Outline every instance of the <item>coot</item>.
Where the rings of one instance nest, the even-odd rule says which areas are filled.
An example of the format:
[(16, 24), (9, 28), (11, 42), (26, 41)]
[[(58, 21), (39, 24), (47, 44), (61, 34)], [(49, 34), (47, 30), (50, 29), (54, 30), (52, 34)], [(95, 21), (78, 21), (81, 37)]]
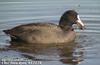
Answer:
[(58, 43), (56, 44), (61, 43), (66, 43), (71, 42), (75, 40), (76, 34), (73, 27), (72, 26), (73, 24), (77, 24), (78, 25), (80, 29), (84, 29), (84, 25), (80, 19), (78, 13), (76, 11), (72, 10), (69, 10), (65, 12), (61, 17), (58, 25), (53, 23), (33, 23), (20, 25), (15, 27), (11, 29), (6, 30), (2, 30), (8, 35), (9, 35), (12, 41), (23, 41), (29, 43), (36, 43), (45, 44)]

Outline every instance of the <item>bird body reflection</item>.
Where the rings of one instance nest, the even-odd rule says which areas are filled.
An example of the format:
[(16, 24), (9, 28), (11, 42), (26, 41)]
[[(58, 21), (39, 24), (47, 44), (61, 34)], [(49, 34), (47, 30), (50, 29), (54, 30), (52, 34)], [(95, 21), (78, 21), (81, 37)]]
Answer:
[[(68, 44), (64, 43), (59, 45), (49, 44), (38, 44), (30, 45), (32, 44), (27, 45), (27, 43), (11, 42), (11, 44), (16, 43), (14, 44), (18, 44), (16, 45), (10, 45), (9, 48), (13, 49), (13, 50), (22, 52), (22, 55), (26, 58), (34, 60), (33, 61), (37, 60), (42, 61), (55, 61), (56, 60), (62, 62), (64, 64), (69, 64), (76, 65), (83, 61), (84, 59), (83, 58), (84, 54), (83, 51), (83, 47), (78, 45), (78, 43), (73, 43), (75, 42)], [(41, 57), (43, 56), (48, 56), (44, 58), (43, 58)], [(41, 56), (40, 58), (37, 56)]]

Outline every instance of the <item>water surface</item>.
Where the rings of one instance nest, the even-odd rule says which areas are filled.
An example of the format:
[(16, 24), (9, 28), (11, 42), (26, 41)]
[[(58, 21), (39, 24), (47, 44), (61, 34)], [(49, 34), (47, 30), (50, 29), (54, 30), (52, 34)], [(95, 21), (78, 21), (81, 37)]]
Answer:
[[(98, 0), (25, 0), (27, 1), (23, 0), (0, 0), (0, 49), (0, 59), (5, 58), (24, 58), (31, 59), (32, 61), (36, 60), (38, 61), (42, 61), (42, 63), (41, 65), (78, 65), (100, 65), (100, 28), (100, 1)], [(75, 42), (73, 43), (62, 45), (57, 45), (59, 46), (53, 45), (32, 45), (26, 46), (28, 45), (16, 46), (11, 46), (11, 49), (5, 50), (1, 48), (5, 48), (11, 44), (9, 43), (10, 39), (9, 36), (5, 35), (2, 31), (2, 30), (7, 29), (9, 29), (18, 25), (35, 22), (50, 22), (55, 23), (57, 24), (59, 20), (61, 15), (67, 10), (70, 10), (68, 9), (73, 9), (77, 11), (82, 19), (86, 26), (86, 28), (84, 31), (76, 30), (77, 34), (77, 38)]]

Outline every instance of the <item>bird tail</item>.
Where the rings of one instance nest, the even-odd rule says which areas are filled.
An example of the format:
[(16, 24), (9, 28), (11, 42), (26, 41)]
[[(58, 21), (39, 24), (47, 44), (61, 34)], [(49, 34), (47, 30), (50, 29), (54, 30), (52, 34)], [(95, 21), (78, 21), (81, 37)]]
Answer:
[(2, 31), (6, 34), (10, 34), (11, 31), (9, 30), (4, 30)]

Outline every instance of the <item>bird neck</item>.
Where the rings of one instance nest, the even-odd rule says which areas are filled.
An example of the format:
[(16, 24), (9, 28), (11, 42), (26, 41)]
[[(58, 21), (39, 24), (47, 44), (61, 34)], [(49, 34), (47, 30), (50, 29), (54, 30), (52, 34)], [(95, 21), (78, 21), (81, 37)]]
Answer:
[(67, 19), (61, 18), (59, 22), (59, 25), (62, 30), (68, 30), (72, 29), (72, 27), (73, 23), (69, 20), (66, 18)]

